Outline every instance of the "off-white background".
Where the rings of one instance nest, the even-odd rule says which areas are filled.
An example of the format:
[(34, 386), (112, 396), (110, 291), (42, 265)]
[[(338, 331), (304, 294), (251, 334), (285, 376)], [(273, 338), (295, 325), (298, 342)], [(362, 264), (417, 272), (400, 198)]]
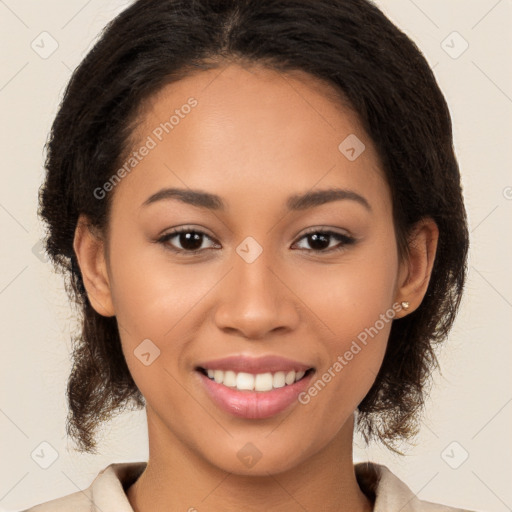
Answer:
[[(376, 3), (424, 52), (448, 101), (453, 116), (455, 144), (462, 173), (471, 232), (470, 270), (465, 299), (455, 328), (439, 356), (443, 374), (436, 373), (422, 432), (413, 448), (402, 459), (374, 446), (366, 449), (356, 437), (355, 461), (370, 459), (388, 465), (420, 498), (481, 511), (502, 512), (512, 510), (512, 393), (510, 321), (512, 310), (512, 289), (510, 276), (512, 189), (511, 162), (512, 72), (510, 63), (512, 0), (381, 0)], [(0, 366), (0, 510), (17, 510), (87, 487), (99, 470), (112, 462), (143, 460), (148, 456), (144, 413), (126, 413), (104, 428), (99, 457), (75, 453), (65, 435), (65, 387), (69, 367), (69, 332), (75, 324), (61, 280), (36, 250), (44, 231), (37, 217), (37, 193), (43, 177), (43, 146), (66, 82), (104, 25), (127, 5), (127, 1), (75, 0), (0, 0), (0, 100), (1, 110), (0, 215), (1, 237), (0, 270), (0, 303), (2, 336)], [(47, 31), (59, 46), (49, 58), (42, 58), (30, 45), (51, 49)], [(34, 461), (50, 463), (53, 450), (41, 442), (49, 443), (59, 456), (47, 470)], [(464, 47), (464, 39), (470, 47), (455, 59)]]

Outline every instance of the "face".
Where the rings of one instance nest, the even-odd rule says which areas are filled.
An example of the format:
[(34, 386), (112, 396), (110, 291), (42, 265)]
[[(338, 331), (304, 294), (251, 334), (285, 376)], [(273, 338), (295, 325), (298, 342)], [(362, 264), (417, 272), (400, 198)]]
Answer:
[[(232, 65), (200, 73), (165, 87), (147, 104), (132, 150), (137, 152), (119, 183), (114, 187), (106, 263), (110, 301), (119, 324), (124, 355), (135, 382), (146, 399), (151, 444), (161, 447), (178, 446), (209, 464), (237, 474), (262, 474), (287, 470), (330, 448), (351, 427), (353, 413), (370, 388), (382, 362), (396, 304), (401, 271), (392, 216), (391, 196), (374, 147), (353, 113), (335, 102), (328, 86), (299, 71), (284, 75), (264, 68)], [(261, 457), (252, 469), (245, 455)], [(338, 190), (337, 194), (317, 194), (327, 190)]]

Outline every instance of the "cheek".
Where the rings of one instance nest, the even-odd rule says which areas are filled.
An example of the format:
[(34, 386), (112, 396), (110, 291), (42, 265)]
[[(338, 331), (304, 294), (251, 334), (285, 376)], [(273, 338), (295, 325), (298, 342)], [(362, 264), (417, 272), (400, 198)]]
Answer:
[(348, 251), (338, 264), (319, 265), (318, 263), (309, 263), (301, 265), (297, 283), (300, 287), (300, 294), (314, 315), (321, 320), (322, 329), (332, 342), (332, 349), (343, 350), (346, 343), (360, 334), (365, 329), (373, 326), (382, 314), (393, 315), (392, 307), (395, 297), (398, 267), (398, 256), (392, 232), (387, 237), (384, 233), (377, 238), (352, 251)]
[[(175, 332), (181, 330), (182, 319), (188, 320), (189, 314), (214, 285), (216, 280), (215, 271), (204, 266), (184, 263), (173, 263), (163, 247), (143, 239), (141, 235), (134, 234), (132, 238), (119, 236), (113, 239), (110, 265), (112, 270), (111, 291), (117, 318), (134, 343), (138, 339), (151, 338), (164, 341)], [(127, 227), (126, 232), (131, 233)]]
[(321, 329), (325, 334), (322, 346), (322, 365), (302, 399), (302, 403), (317, 413), (311, 417), (323, 418), (326, 435), (335, 431), (353, 411), (365, 396), (375, 380), (383, 360), (395, 312), (393, 308), (398, 262), (395, 246), (386, 240), (394, 241), (393, 237), (382, 236), (375, 244), (368, 245), (344, 260), (343, 264), (323, 267), (322, 271), (309, 272), (303, 267), (302, 281), (304, 285), (303, 292), (309, 307), (321, 321)]
[[(116, 236), (113, 232), (110, 259), (111, 276), (110, 286), (121, 338), (123, 351), (129, 370), (140, 391), (148, 398), (161, 390), (173, 386), (173, 380), (171, 375), (175, 375), (175, 366), (181, 363), (180, 355), (186, 343), (185, 333), (191, 333), (194, 305), (208, 292), (208, 283), (203, 280), (194, 279), (193, 265), (184, 266), (183, 270), (174, 265), (167, 264), (158, 247), (132, 237)], [(129, 228), (123, 228), (129, 233)], [(123, 232), (120, 228), (117, 233)]]
[(374, 298), (366, 301), (364, 307), (357, 307), (358, 302), (345, 302), (346, 308), (331, 306), (330, 315), (325, 317), (333, 333), (325, 340), (322, 349), (322, 365), (315, 374), (309, 386), (299, 398), (300, 403), (304, 405), (311, 431), (321, 431), (325, 440), (331, 439), (353, 413), (373, 385), (383, 361), (394, 314), (393, 307), (386, 307), (386, 293), (380, 301)]

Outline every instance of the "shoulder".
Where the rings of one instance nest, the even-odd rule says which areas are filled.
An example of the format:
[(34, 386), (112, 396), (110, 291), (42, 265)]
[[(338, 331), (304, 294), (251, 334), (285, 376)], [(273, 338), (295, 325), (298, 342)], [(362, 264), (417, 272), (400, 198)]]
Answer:
[(32, 507), (21, 512), (63, 512), (72, 510), (78, 512), (89, 512), (91, 508), (90, 502), (84, 491), (78, 492), (61, 497)]
[(100, 510), (104, 512), (133, 512), (125, 493), (125, 489), (138, 478), (146, 466), (146, 462), (133, 462), (129, 463), (112, 463), (99, 472), (88, 488), (31, 507), (21, 512), (89, 512), (93, 510)]
[(355, 465), (355, 471), (358, 482), (364, 493), (375, 498), (374, 512), (473, 512), (467, 509), (455, 508), (436, 503), (420, 500), (414, 492), (387, 467), (383, 465), (370, 462), (363, 462)]

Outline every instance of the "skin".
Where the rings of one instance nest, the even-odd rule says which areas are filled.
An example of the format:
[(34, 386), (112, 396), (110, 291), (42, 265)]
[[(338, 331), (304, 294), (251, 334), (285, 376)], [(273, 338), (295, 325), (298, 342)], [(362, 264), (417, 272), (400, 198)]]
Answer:
[[(372, 385), (383, 359), (391, 325), (387, 324), (307, 405), (296, 403), (272, 418), (256, 420), (237, 418), (219, 409), (206, 394), (194, 368), (199, 362), (229, 355), (261, 356), (274, 353), (315, 367), (313, 382), (350, 348), (352, 341), (397, 302), (408, 300), (411, 308), (396, 313), (396, 319), (417, 309), (426, 291), (437, 244), (437, 226), (428, 218), (414, 228), (408, 258), (399, 258), (392, 216), (391, 195), (373, 145), (355, 114), (335, 101), (331, 87), (302, 72), (279, 73), (261, 67), (230, 64), (211, 71), (203, 71), (164, 88), (147, 103), (134, 139), (134, 150), (192, 96), (199, 104), (115, 187), (108, 236), (87, 228), (85, 216), (80, 217), (73, 242), (90, 301), (99, 314), (117, 317), (125, 358), (134, 380), (145, 397), (149, 438), (148, 468), (126, 494), (136, 512), (172, 510), (229, 511), (249, 510), (370, 511), (373, 504), (357, 485), (352, 458), (354, 412)], [(199, 189), (219, 195), (227, 205), (226, 211), (212, 211), (169, 198), (142, 208), (147, 197), (165, 187)], [(354, 200), (339, 200), (297, 211), (286, 210), (287, 196), (332, 187), (348, 189), (366, 198), (371, 210)], [(154, 241), (180, 225), (206, 232), (196, 256), (174, 254), (169, 247), (183, 248), (183, 237), (177, 236), (162, 244)], [(318, 252), (306, 233), (310, 228), (327, 229), (356, 238), (356, 243), (343, 246), (334, 236), (328, 239)], [(350, 134), (355, 134), (367, 147), (355, 161), (349, 161), (337, 147)], [(143, 339), (150, 339), (160, 350), (160, 356), (147, 367), (133, 353)], [(248, 235), (262, 247), (262, 253), (249, 265), (235, 250)], [(249, 442), (261, 452), (261, 459), (249, 469), (236, 455)], [(328, 253), (325, 248), (342, 245), (342, 250)]]

